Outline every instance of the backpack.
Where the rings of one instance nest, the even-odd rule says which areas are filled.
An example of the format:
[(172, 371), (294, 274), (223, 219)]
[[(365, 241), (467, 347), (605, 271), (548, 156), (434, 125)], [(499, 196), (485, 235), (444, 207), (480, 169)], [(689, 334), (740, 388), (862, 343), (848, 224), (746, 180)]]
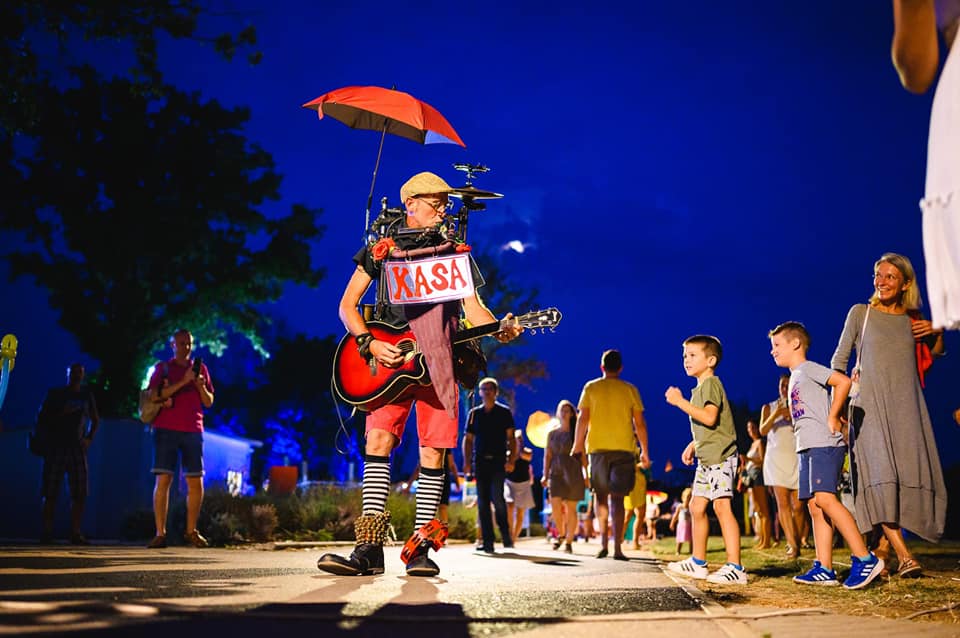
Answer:
[(49, 449), (49, 444), (48, 437), (45, 432), (45, 428), (41, 426), (40, 417), (38, 414), (38, 421), (35, 427), (34, 431), (28, 433), (28, 449), (34, 456), (45, 457)]
[(28, 448), (31, 453), (42, 458), (51, 450), (51, 437), (53, 429), (53, 425), (51, 422), (51, 417), (47, 409), (47, 400), (45, 399), (44, 403), (38, 411), (33, 431), (28, 433)]
[(163, 402), (158, 399), (163, 386), (162, 381), (168, 377), (168, 363), (162, 362), (162, 378), (161, 383), (157, 386), (155, 394), (149, 387), (140, 391), (138, 406), (138, 415), (140, 420), (146, 424), (152, 424), (159, 414), (163, 406)]

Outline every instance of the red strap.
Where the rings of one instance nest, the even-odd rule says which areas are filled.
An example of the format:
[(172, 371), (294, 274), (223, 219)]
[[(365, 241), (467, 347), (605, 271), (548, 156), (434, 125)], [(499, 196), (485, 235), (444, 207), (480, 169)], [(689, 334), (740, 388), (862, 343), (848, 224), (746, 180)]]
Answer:
[[(925, 388), (925, 375), (933, 363), (933, 358), (931, 350), (929, 346), (924, 340), (921, 339), (916, 341), (915, 348), (916, 358), (919, 378), (922, 388)], [(912, 323), (920, 319), (922, 316), (918, 310), (907, 311)]]

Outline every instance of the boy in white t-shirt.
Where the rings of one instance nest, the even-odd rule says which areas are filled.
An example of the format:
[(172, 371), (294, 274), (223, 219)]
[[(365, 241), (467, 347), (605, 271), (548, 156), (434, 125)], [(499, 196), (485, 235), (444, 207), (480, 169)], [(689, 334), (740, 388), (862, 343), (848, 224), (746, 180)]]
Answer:
[(836, 496), (847, 446), (841, 432), (840, 414), (850, 390), (851, 380), (844, 374), (808, 360), (806, 354), (810, 344), (809, 333), (800, 322), (785, 322), (769, 332), (772, 348), (771, 353), (778, 366), (789, 368), (791, 372), (788, 393), (788, 399), (795, 432), (800, 465), (799, 498), (806, 501), (812, 518), (817, 559), (810, 570), (794, 578), (794, 582), (801, 584), (835, 586), (838, 582), (832, 563), (833, 525), (839, 531), (851, 550), (852, 570), (843, 584), (846, 589), (859, 589), (865, 587), (881, 573), (885, 563), (867, 549), (853, 517)]

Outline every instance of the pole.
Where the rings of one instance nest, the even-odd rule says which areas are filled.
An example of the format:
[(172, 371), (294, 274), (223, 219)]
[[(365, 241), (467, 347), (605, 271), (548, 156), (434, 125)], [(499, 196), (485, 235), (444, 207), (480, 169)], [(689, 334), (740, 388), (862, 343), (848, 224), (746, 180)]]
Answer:
[(372, 177), (371, 187), (368, 196), (365, 214), (365, 221), (363, 231), (363, 239), (366, 244), (367, 239), (366, 234), (370, 225), (370, 213), (379, 164), (382, 152), (387, 125), (385, 120), (381, 134), (381, 138)]

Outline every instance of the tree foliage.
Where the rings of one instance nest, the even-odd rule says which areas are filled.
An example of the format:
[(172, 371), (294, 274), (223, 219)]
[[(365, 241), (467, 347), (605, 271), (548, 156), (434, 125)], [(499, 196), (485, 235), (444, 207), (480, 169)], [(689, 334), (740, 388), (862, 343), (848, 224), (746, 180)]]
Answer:
[(357, 452), (357, 432), (340, 431), (340, 422), (331, 391), (332, 359), (338, 343), (333, 336), (321, 338), (284, 334), (281, 321), (273, 326), (266, 337), (271, 356), (266, 360), (255, 358), (249, 350), (241, 347), (231, 348), (221, 363), (230, 369), (225, 370), (217, 387), (218, 410), (213, 418), (218, 429), (265, 442), (254, 459), (253, 475), (260, 478), (267, 467), (287, 461), (295, 465), (307, 460), (311, 477), (333, 478), (346, 476), (346, 465), (352, 461), (359, 466), (360, 457)]
[[(488, 361), (489, 371), (500, 382), (502, 399), (511, 405), (515, 404), (516, 389), (522, 387), (533, 390), (535, 381), (549, 377), (547, 367), (543, 360), (531, 357), (524, 357), (517, 354), (517, 346), (522, 345), (526, 337), (522, 336), (509, 344), (502, 344), (494, 339), (485, 339), (480, 343)], [(536, 309), (538, 292), (535, 288), (524, 289), (512, 284), (506, 274), (501, 260), (491, 253), (481, 253), (476, 257), (487, 284), (479, 289), (485, 303), (497, 317), (501, 318), (509, 312), (519, 315)]]
[[(0, 104), (0, 136), (29, 132), (38, 121), (43, 98), (50, 83), (49, 71), (41, 64), (42, 54), (52, 48), (63, 59), (77, 63), (70, 46), (78, 40), (128, 42), (132, 47), (131, 75), (136, 81), (134, 88), (139, 91), (154, 92), (161, 86), (157, 49), (159, 36), (164, 35), (174, 39), (190, 39), (209, 43), (218, 52), (230, 60), (240, 50), (249, 50), (256, 42), (256, 33), (251, 25), (232, 33), (204, 35), (199, 26), (199, 19), (210, 12), (206, 4), (193, 0), (6, 0), (0, 4), (0, 92), (5, 98)], [(256, 65), (262, 54), (252, 50), (248, 55), (248, 61)]]
[(167, 85), (160, 95), (137, 93), (128, 79), (101, 80), (89, 67), (77, 71), (77, 87), (42, 99), (40, 116), (33, 130), (36, 142), (30, 154), (19, 161), (18, 206), (8, 207), (7, 226), (24, 232), (30, 242), (9, 256), (14, 276), (29, 275), (50, 291), (50, 305), (60, 312), (59, 323), (77, 337), (80, 347), (101, 361), (102, 403), (109, 414), (129, 410), (148, 360), (176, 326), (188, 326), (202, 343), (216, 353), (231, 329), (246, 335), (257, 348), (262, 304), (279, 299), (284, 281), (316, 286), (323, 272), (311, 266), (308, 241), (319, 238), (318, 211), (297, 205), (284, 217), (269, 218), (257, 209), (267, 201), (278, 199), (280, 180), (269, 154), (245, 138), (242, 129), (250, 114), (243, 108), (230, 109)]

